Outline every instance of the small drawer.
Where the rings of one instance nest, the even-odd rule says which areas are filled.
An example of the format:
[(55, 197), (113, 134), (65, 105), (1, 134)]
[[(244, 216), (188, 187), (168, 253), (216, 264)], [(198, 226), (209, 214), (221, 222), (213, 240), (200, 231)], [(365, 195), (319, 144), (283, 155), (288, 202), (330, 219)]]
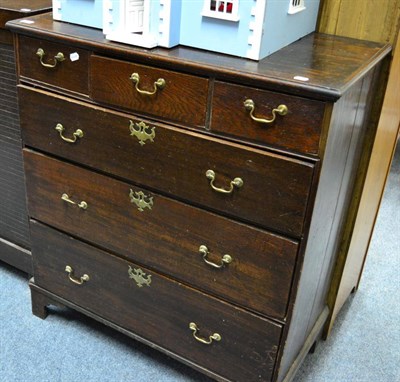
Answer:
[[(50, 96), (45, 93), (21, 89), (21, 123), (24, 141), (27, 145), (128, 180), (140, 185), (161, 191), (169, 195), (260, 226), (297, 237), (302, 235), (305, 215), (314, 171), (313, 164), (215, 139), (169, 126), (155, 123), (63, 98)], [(77, 141), (72, 143), (60, 138), (60, 130), (64, 138)]]
[(215, 295), (268, 316), (285, 319), (298, 247), (298, 242), (236, 222), (148, 191), (30, 151), (24, 149), (30, 216), (36, 219), (140, 263)]
[(88, 95), (88, 74), (89, 52), (81, 49), (59, 43), (55, 43), (23, 36), (18, 36), (18, 51), (19, 73), (22, 80), (27, 79), (53, 86), (54, 87)]
[(126, 261), (94, 248), (49, 228), (32, 221), (32, 246), (35, 284), (100, 316), (162, 347), (175, 354), (203, 367), (224, 378), (234, 381), (270, 381), (274, 370), (282, 326), (269, 320), (264, 319), (160, 275), (143, 267)]
[(140, 114), (159, 117), (167, 120), (180, 122), (192, 126), (205, 126), (208, 90), (208, 79), (194, 76), (113, 59), (92, 55), (90, 62), (90, 81), (91, 85), (90, 94), (94, 101), (134, 111)]
[[(262, 145), (272, 146), (282, 149), (313, 155), (318, 155), (325, 106), (323, 102), (315, 101), (268, 91), (220, 82), (215, 82), (212, 105), (211, 131)], [(281, 109), (273, 113), (280, 105)]]

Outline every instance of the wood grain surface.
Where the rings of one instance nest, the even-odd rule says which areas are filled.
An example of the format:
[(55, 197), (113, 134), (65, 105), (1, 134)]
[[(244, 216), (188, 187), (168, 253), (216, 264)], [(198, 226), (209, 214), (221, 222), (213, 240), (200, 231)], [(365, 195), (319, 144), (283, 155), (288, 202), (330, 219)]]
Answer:
[[(42, 225), (32, 222), (35, 283), (48, 289), (59, 296), (71, 301), (145, 338), (205, 367), (226, 378), (243, 381), (269, 381), (273, 370), (282, 326), (267, 319), (263, 319), (243, 310), (222, 302), (146, 269), (96, 249)], [(199, 329), (198, 337), (206, 339), (215, 332), (221, 335), (221, 341), (206, 345), (195, 340), (189, 327), (190, 322), (196, 323)], [(128, 273), (129, 267), (133, 269), (142, 269), (146, 276), (151, 276), (151, 284), (138, 287)], [(72, 266), (74, 272), (73, 276), (79, 279), (84, 274), (89, 275), (90, 280), (82, 285), (76, 285), (69, 280), (65, 269), (66, 265)]]
[[(127, 258), (172, 276), (187, 283), (251, 309), (284, 320), (297, 252), (297, 243), (282, 237), (235, 222), (144, 190), (29, 151), (25, 151), (30, 216), (34, 218), (117, 253)], [(144, 191), (147, 196), (153, 198), (153, 207), (142, 212), (129, 200), (130, 189), (136, 192)], [(210, 251), (208, 260), (220, 265), (223, 254), (229, 254), (233, 261), (219, 270), (205, 264), (199, 250), (200, 245), (205, 245)], [(67, 193), (75, 201), (85, 200), (89, 205), (86, 211), (60, 200), (63, 193)]]
[(0, 5), (0, 29), (5, 29), (5, 23), (10, 20), (31, 16), (39, 13), (51, 11), (52, 4), (51, 0), (29, 0), (31, 1), (23, 0), (1, 0)]
[[(144, 121), (151, 127), (155, 127), (154, 142), (146, 141), (145, 145), (140, 145), (138, 139), (130, 134), (130, 120), (139, 123), (143, 121), (130, 116), (111, 112), (82, 103), (21, 89), (21, 121), (26, 145), (54, 154), (128, 180), (138, 185), (157, 190), (172, 196), (252, 223), (297, 237), (301, 237), (314, 169), (314, 164), (226, 142), (161, 124)], [(216, 173), (215, 185), (220, 188), (229, 189), (231, 181), (238, 176), (245, 182), (241, 188), (235, 188), (231, 194), (222, 194), (213, 190), (205, 174), (210, 169)], [(56, 123), (62, 123), (66, 129), (65, 136), (72, 136), (72, 132), (79, 128), (83, 130), (84, 136), (75, 144), (65, 143), (55, 129)], [(47, 105), (46, 113), (41, 113), (41, 105)]]
[[(87, 51), (59, 43), (53, 43), (28, 37), (19, 37), (18, 42), (19, 66), (19, 75), (24, 78), (37, 82), (54, 86), (59, 91), (68, 90), (86, 95), (88, 92), (88, 76), (89, 54)], [(39, 48), (43, 48), (45, 55), (42, 61), (47, 64), (54, 64), (54, 56), (60, 52), (64, 54), (65, 60), (57, 64), (55, 68), (49, 68), (41, 65), (40, 60), (36, 53)], [(77, 54), (79, 59), (75, 61), (70, 60), (71, 54)]]
[(332, 329), (334, 320), (350, 294), (358, 286), (369, 247), (387, 179), (398, 139), (400, 128), (400, 95), (399, 91), (400, 85), (400, 46), (397, 42), (393, 59), (381, 114), (366, 176), (363, 192), (360, 198), (358, 211), (352, 232), (352, 238), (350, 242), (342, 243), (341, 254), (347, 254), (344, 260), (342, 256), (335, 271), (329, 297), (329, 301), (333, 309), (332, 316), (328, 330)]
[[(320, 34), (312, 34), (258, 62), (182, 47), (149, 50), (106, 41), (100, 31), (56, 22), (45, 16), (33, 17), (34, 24), (27, 26), (16, 21), (8, 24), (24, 41), (26, 33), (46, 43), (75, 47), (95, 56), (97, 68), (84, 68), (83, 86), (87, 86), (87, 70), (92, 71), (89, 89), (93, 99), (71, 91), (65, 78), (58, 83), (31, 77), (21, 77), (21, 107), (31, 216), (53, 227), (37, 233), (38, 273), (44, 298), (36, 298), (35, 313), (45, 316), (44, 305), (52, 292), (60, 300), (69, 298), (71, 306), (81, 306), (91, 316), (111, 322), (116, 319), (115, 311), (98, 298), (99, 292), (122, 312), (117, 321), (123, 330), (149, 336), (145, 340), (166, 350), (179, 348), (180, 356), (218, 376), (219, 380), (290, 380), (321, 331), (328, 312), (326, 297), (353, 191), (368, 114), (374, 101), (374, 85), (381, 62), (390, 51), (388, 45)], [(296, 97), (295, 108), (301, 109), (300, 118), (290, 120), (291, 131), (302, 130), (303, 138), (297, 141), (242, 133), (221, 125), (230, 122), (223, 101), (232, 109), (235, 97), (242, 98), (250, 87), (253, 95), (280, 93), (288, 103)], [(192, 312), (207, 319), (200, 321), (206, 337), (217, 328), (220, 318), (230, 325), (232, 315), (242, 311), (244, 319), (229, 326), (239, 335), (228, 342), (223, 354), (188, 349), (178, 340), (183, 332), (194, 341), (184, 322)], [(160, 107), (131, 103), (127, 88), (120, 88), (116, 67), (128, 78), (136, 67), (144, 71), (143, 89), (149, 90), (155, 79), (174, 73), (183, 90), (176, 88)], [(119, 277), (130, 262), (143, 266), (146, 273), (154, 274), (157, 294), (151, 295), (151, 287), (144, 287), (145, 298), (134, 299)], [(63, 258), (73, 261), (78, 275), (92, 272), (94, 289), (74, 289), (64, 270)], [(210, 269), (199, 252), (200, 244), (209, 247), (209, 260), (217, 262), (223, 254), (230, 254), (234, 261), (220, 269)], [(215, 192), (205, 174), (208, 169), (216, 172), (215, 187), (227, 189), (234, 177), (242, 177), (244, 184), (229, 194)], [(67, 137), (80, 127), (85, 133), (75, 144), (64, 142), (55, 129), (56, 123), (63, 123)], [(155, 132), (153, 141), (139, 142), (131, 127), (146, 124)], [(216, 131), (208, 129), (215, 121), (211, 109), (213, 96), (223, 103), (215, 108), (225, 114)], [(129, 195), (141, 192), (152, 206), (140, 212)], [(87, 210), (60, 199), (65, 192), (74, 203), (87, 202)], [(144, 320), (130, 314), (136, 305), (146, 315)], [(193, 84), (192, 77), (199, 81), (200, 95), (197, 100)], [(58, 251), (55, 257), (46, 250), (47, 245)], [(180, 94), (186, 94), (181, 101), (182, 107), (175, 104)], [(306, 139), (308, 125), (315, 129)], [(153, 98), (162, 99), (165, 88)], [(157, 306), (158, 316), (152, 313), (152, 304)], [(97, 285), (96, 274), (101, 276), (103, 283)], [(246, 352), (237, 351), (237, 344)]]
[[(298, 97), (288, 96), (284, 94), (259, 90), (260, 89), (235, 85), (222, 82), (216, 82), (214, 87), (212, 103), (211, 132), (221, 133), (225, 135), (238, 137), (243, 140), (303, 153), (315, 155), (319, 155), (320, 138), (325, 107), (324, 103)], [(258, 118), (272, 119), (272, 110), (283, 104), (289, 109), (287, 115), (282, 116), (278, 115), (273, 123), (265, 124), (251, 120), (249, 112), (244, 106), (244, 102), (249, 99), (253, 100), (255, 105), (254, 116)]]
[(375, 71), (371, 71), (363, 80), (358, 82), (342, 99), (335, 104), (329, 134), (327, 140), (327, 148), (321, 170), (321, 174), (313, 213), (314, 217), (312, 221), (302, 271), (302, 277), (298, 286), (296, 301), (291, 319), (291, 325), (286, 342), (286, 346), (281, 365), (281, 376), (278, 381), (282, 380), (284, 375), (288, 372), (296, 355), (300, 352), (305, 341), (311, 332), (316, 321), (327, 305), (327, 294), (336, 257), (341, 243), (345, 219), (353, 196), (353, 189), (356, 179), (366, 128), (366, 124), (373, 98), (373, 90)]
[(344, 0), (323, 0), (322, 5), (318, 29), (320, 32), (372, 41), (389, 43), (395, 45), (399, 31), (400, 23), (400, 0), (382, 0), (376, 1), (354, 0), (350, 1)]
[[(15, 21), (9, 23), (9, 28), (22, 34), (27, 34), (78, 46), (83, 46), (99, 54), (117, 55), (121, 58), (140, 64), (149, 64), (171, 70), (196, 74), (258, 87), (325, 100), (336, 100), (355, 82), (359, 79), (390, 51), (390, 46), (376, 43), (320, 34), (312, 34), (258, 62), (179, 46), (171, 49), (156, 48), (150, 50), (107, 41), (100, 30), (53, 21), (51, 15), (40, 15), (32, 18), (36, 24), (28, 26)], [(295, 80), (293, 76), (302, 76), (308, 78), (307, 82)]]
[[(137, 64), (132, 62), (128, 62), (93, 55), (90, 61), (90, 81), (91, 85), (90, 94), (94, 101), (135, 111), (141, 114), (147, 114), (159, 117), (165, 120), (178, 121), (190, 126), (204, 126), (206, 117), (208, 90), (208, 80), (203, 78)], [(165, 85), (164, 89), (156, 88), (155, 95), (140, 94), (135, 88), (135, 84), (129, 79), (134, 72), (140, 75), (138, 90), (153, 92), (155, 82), (159, 79), (165, 79)]]

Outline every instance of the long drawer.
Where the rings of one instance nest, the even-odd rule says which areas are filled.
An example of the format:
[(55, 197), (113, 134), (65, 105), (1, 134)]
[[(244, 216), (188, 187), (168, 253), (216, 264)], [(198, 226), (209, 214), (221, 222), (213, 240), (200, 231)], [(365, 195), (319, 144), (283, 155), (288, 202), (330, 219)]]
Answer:
[[(46, 93), (20, 88), (21, 122), (25, 144), (44, 151), (73, 161), (163, 192), (175, 197), (270, 229), (297, 237), (302, 235), (304, 220), (314, 169), (314, 164), (222, 141), (168, 126), (138, 119), (133, 116), (114, 112), (84, 103), (50, 95)], [(42, 105), (47, 105), (46, 113), (41, 113)], [(75, 143), (66, 142), (59, 134)], [(81, 130), (81, 137), (76, 137), (77, 131)], [(242, 184), (234, 183), (240, 178)]]
[[(161, 196), (136, 187), (24, 149), (24, 155), (27, 178), (29, 214), (34, 218), (107, 249), (213, 294), (269, 316), (284, 319), (286, 312), (298, 246), (297, 242), (253, 228)], [(133, 197), (139, 200), (141, 191), (144, 196), (142, 206), (131, 202)]]
[(125, 328), (144, 338), (153, 342), (232, 381), (269, 381), (275, 364), (282, 326), (206, 295), (146, 269), (96, 249), (33, 221), (31, 223), (34, 260), (34, 276), (36, 284)]

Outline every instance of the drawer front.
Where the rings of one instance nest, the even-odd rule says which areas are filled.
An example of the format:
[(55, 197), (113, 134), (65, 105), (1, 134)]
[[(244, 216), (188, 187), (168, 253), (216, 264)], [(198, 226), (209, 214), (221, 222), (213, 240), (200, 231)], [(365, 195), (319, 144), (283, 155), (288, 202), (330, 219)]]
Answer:
[[(34, 275), (36, 284), (129, 330), (146, 339), (155, 343), (232, 381), (269, 381), (274, 367), (282, 326), (256, 316), (157, 274), (151, 271), (98, 250), (42, 225), (32, 222), (32, 232), (34, 263)], [(201, 340), (209, 341), (209, 336), (217, 334), (221, 337), (208, 345), (195, 339), (193, 333)], [(193, 330), (189, 326), (193, 322), (197, 327), (197, 331)], [(75, 281), (83, 285), (75, 284), (69, 277)], [(85, 276), (87, 282), (80, 279)]]
[(96, 101), (118, 107), (135, 111), (141, 114), (156, 116), (168, 120), (181, 122), (193, 126), (204, 126), (205, 124), (208, 90), (208, 83), (207, 79), (127, 62), (93, 55), (91, 59), (90, 73), (91, 87), (91, 97)]
[[(263, 145), (273, 146), (284, 149), (314, 155), (318, 154), (325, 104), (321, 102), (306, 99), (247, 87), (220, 82), (216, 82), (213, 95), (212, 106), (211, 131), (215, 133), (219, 133)], [(277, 111), (274, 122), (270, 122), (273, 118), (272, 110), (276, 109), (280, 105), (285, 105), (287, 109), (287, 115), (280, 115)], [(251, 117), (250, 112), (254, 118), (263, 119), (265, 122), (255, 120)]]
[[(191, 133), (167, 126), (140, 120), (124, 114), (110, 112), (84, 104), (21, 89), (21, 122), (25, 144), (124, 178), (141, 185), (156, 189), (178, 198), (204, 206), (232, 217), (236, 217), (292, 236), (300, 237), (303, 229), (304, 219), (313, 173), (313, 165), (300, 161), (256, 150)], [(73, 144), (63, 141), (55, 127), (61, 123), (65, 128), (64, 135), (70, 139), (79, 128), (83, 133), (83, 137)], [(150, 137), (153, 128), (154, 136), (147, 140), (139, 141), (137, 136), (132, 135), (132, 130), (139, 131), (139, 126), (144, 123), (150, 127), (145, 130)], [(243, 180), (243, 187), (236, 187), (230, 183), (237, 177)], [(207, 170), (212, 170), (216, 176), (213, 181), (207, 177)], [(222, 193), (211, 187), (231, 191), (231, 193)], [(41, 105), (47, 105), (45, 113)]]
[[(22, 36), (18, 36), (18, 43), (19, 70), (22, 81), (25, 78), (51, 85), (57, 88), (64, 89), (86, 95), (88, 94), (88, 76), (89, 52), (81, 49), (59, 43), (54, 43), (42, 40)], [(58, 59), (54, 58), (61, 52), (64, 58)], [(38, 55), (38, 49), (41, 49), (41, 56)]]
[[(25, 150), (24, 154), (27, 177), (29, 212), (32, 217), (137, 262), (172, 276), (198, 288), (266, 315), (283, 319), (286, 312), (297, 251), (299, 243), (227, 219), (144, 190), (51, 158)], [(143, 192), (148, 206), (132, 203), (131, 190), (135, 193)], [(77, 203), (84, 201), (88, 205), (85, 209), (61, 199), (63, 194), (67, 194), (71, 200)], [(135, 194), (136, 199), (141, 199)]]

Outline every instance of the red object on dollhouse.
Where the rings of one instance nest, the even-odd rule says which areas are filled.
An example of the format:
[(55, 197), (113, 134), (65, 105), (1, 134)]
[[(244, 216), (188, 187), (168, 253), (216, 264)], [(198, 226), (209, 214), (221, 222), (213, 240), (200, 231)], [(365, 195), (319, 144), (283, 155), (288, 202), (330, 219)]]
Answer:
[(225, 8), (225, 2), (220, 2), (219, 5), (218, 10), (219, 12), (232, 13), (232, 9), (233, 5), (232, 2), (227, 2), (226, 9)]

